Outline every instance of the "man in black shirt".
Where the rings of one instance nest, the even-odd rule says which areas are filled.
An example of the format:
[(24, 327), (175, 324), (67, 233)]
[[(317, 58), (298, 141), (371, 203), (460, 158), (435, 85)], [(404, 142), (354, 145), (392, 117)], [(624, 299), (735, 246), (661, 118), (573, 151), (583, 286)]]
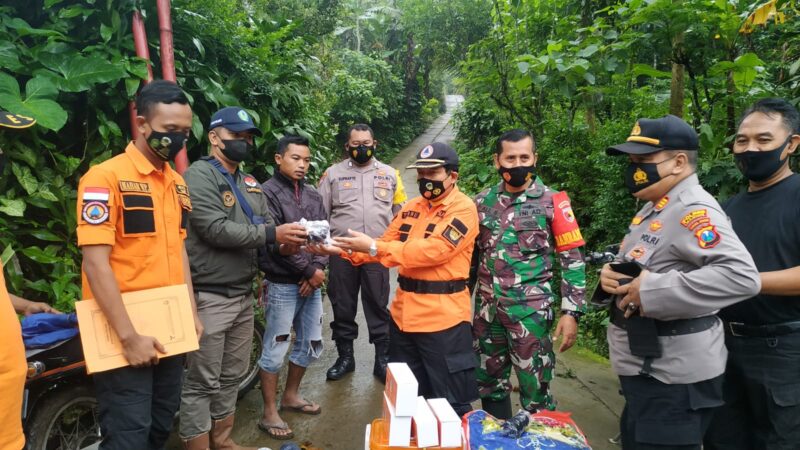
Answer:
[(800, 175), (794, 174), (789, 167), (789, 157), (800, 144), (800, 115), (795, 107), (781, 99), (761, 99), (744, 113), (735, 138), (733, 149), (737, 166), (749, 181), (748, 189), (730, 199), (723, 207), (730, 218), (735, 231), (753, 257), (762, 279), (761, 293), (749, 300), (724, 308), (719, 314), (725, 323), (726, 343), (729, 353), (726, 373), (725, 406), (718, 411), (706, 436), (705, 450), (768, 449), (797, 449), (800, 444)]

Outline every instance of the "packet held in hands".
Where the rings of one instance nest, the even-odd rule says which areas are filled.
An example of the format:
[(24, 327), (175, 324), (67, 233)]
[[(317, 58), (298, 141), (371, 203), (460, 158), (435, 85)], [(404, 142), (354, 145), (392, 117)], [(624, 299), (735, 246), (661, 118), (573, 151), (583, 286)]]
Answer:
[(309, 221), (304, 218), (302, 218), (298, 223), (306, 228), (308, 244), (319, 244), (332, 245), (333, 243), (330, 233), (330, 226), (328, 220)]

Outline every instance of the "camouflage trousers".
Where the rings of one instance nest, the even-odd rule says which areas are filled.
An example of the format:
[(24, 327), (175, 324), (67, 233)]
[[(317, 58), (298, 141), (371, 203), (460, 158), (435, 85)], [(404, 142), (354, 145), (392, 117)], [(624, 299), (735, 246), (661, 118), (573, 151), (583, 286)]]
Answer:
[(552, 379), (555, 360), (550, 331), (553, 322), (547, 311), (539, 311), (515, 321), (499, 307), (491, 323), (478, 315), (473, 319), (473, 347), (480, 360), (479, 366), (476, 370), (480, 397), (497, 401), (505, 400), (513, 388), (510, 379), (512, 365), (514, 367), (519, 383), (521, 405), (527, 410), (547, 409), (555, 410), (555, 402), (550, 391), (550, 383)]

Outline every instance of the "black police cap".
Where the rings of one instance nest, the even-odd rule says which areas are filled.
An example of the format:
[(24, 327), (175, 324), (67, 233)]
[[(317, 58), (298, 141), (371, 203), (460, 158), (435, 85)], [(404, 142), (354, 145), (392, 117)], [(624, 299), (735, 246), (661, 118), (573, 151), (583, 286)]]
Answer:
[(692, 127), (683, 120), (673, 115), (669, 115), (656, 119), (641, 118), (637, 121), (625, 143), (612, 146), (605, 150), (608, 155), (632, 154), (639, 155), (654, 153), (664, 150), (674, 150), (697, 151), (699, 147), (698, 135)]

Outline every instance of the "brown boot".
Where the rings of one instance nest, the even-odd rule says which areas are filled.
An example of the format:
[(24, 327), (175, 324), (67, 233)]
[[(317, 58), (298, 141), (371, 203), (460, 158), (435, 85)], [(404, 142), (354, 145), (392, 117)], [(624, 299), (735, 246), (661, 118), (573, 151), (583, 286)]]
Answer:
[(232, 414), (223, 419), (212, 421), (211, 438), (211, 448), (214, 450), (270, 450), (269, 448), (263, 447), (259, 448), (253, 447), (244, 447), (235, 443), (231, 437), (234, 424), (235, 414)]
[(184, 440), (182, 441), (184, 450), (209, 450), (209, 433), (204, 433), (190, 439)]

